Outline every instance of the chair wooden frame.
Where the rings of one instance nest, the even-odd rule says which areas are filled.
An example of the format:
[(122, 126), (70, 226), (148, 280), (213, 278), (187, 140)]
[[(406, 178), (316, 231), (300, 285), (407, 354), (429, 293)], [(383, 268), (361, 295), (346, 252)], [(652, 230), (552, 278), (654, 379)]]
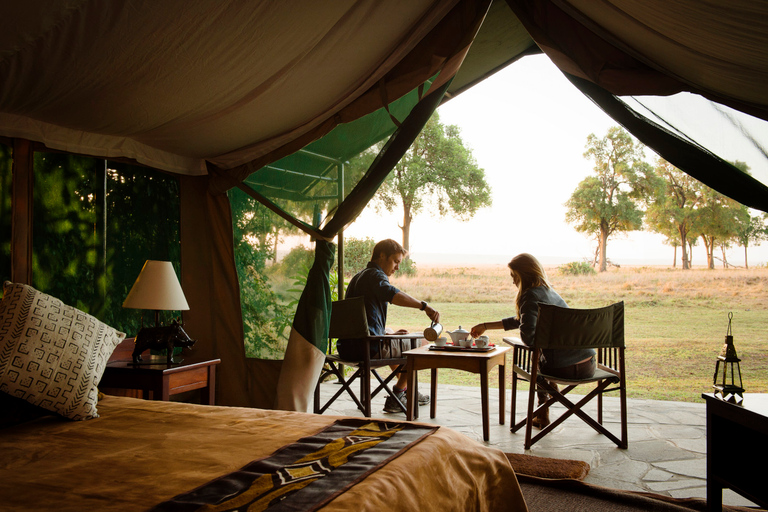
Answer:
[[(338, 301), (333, 301), (329, 337), (334, 338), (354, 339), (365, 345), (365, 358), (359, 361), (346, 360), (335, 354), (326, 354), (326, 364), (321, 373), (314, 395), (314, 413), (323, 414), (333, 402), (344, 392), (349, 395), (365, 417), (372, 417), (371, 404), (373, 398), (383, 391), (395, 399), (403, 413), (407, 412), (406, 404), (399, 400), (389, 385), (399, 372), (404, 372), (407, 361), (405, 356), (393, 358), (374, 358), (370, 356), (372, 346), (378, 346), (378, 353), (383, 354), (385, 346), (390, 345), (393, 340), (416, 339), (422, 338), (420, 334), (370, 336), (368, 329), (364, 304), (361, 297)], [(324, 405), (320, 406), (320, 384), (332, 374), (342, 386)], [(377, 371), (379, 367), (397, 366), (394, 371), (384, 379)], [(355, 372), (348, 378), (344, 376), (343, 365), (356, 368)], [(360, 399), (354, 392), (351, 386), (358, 378), (360, 382)], [(371, 375), (378, 381), (378, 386), (372, 390)]]
[[(505, 342), (513, 346), (513, 371), (511, 409), (511, 431), (516, 432), (525, 425), (525, 446), (526, 450), (572, 415), (576, 415), (598, 432), (606, 436), (620, 448), (628, 448), (627, 423), (624, 331), (623, 324), (624, 316), (623, 301), (604, 308), (581, 310), (541, 304), (533, 346), (527, 346), (517, 338), (504, 338)], [(572, 380), (549, 376), (540, 372), (539, 364), (541, 351), (546, 348), (556, 349), (579, 348), (595, 348), (597, 353), (597, 369), (593, 378), (579, 380)], [(603, 393), (619, 390), (621, 432), (618, 438), (603, 425)], [(557, 402), (566, 407), (566, 412), (540, 431), (536, 436), (532, 436), (532, 417)], [(519, 378), (530, 383), (528, 401), (526, 418), (515, 423), (517, 384)], [(596, 382), (596, 387), (575, 404), (565, 396), (577, 386)], [(597, 398), (597, 421), (581, 409), (594, 398)], [(535, 408), (536, 391), (544, 390), (551, 396), (546, 402)], [(556, 339), (563, 329), (572, 331), (562, 339)], [(555, 389), (549, 382), (565, 387), (561, 390)], [(585, 334), (579, 333), (580, 328)]]

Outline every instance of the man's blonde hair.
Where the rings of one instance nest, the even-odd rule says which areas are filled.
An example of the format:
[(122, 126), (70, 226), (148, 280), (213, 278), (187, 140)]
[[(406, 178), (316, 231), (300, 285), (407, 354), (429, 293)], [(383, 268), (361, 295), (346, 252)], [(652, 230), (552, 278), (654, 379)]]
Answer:
[(550, 288), (545, 270), (538, 260), (530, 254), (526, 253), (521, 253), (514, 257), (508, 264), (508, 268), (518, 276), (519, 280), (518, 292), (516, 300), (516, 305), (518, 316), (520, 313), (520, 308), (524, 292), (531, 288), (542, 286)]

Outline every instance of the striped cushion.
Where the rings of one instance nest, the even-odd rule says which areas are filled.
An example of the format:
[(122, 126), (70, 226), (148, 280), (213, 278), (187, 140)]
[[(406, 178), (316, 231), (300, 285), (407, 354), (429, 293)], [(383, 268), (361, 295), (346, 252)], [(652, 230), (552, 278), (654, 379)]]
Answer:
[(97, 417), (98, 385), (112, 351), (125, 338), (125, 334), (117, 331), (89, 315), (27, 285), (5, 282), (3, 299), (0, 303), (0, 390), (30, 403), (74, 420), (83, 420)]

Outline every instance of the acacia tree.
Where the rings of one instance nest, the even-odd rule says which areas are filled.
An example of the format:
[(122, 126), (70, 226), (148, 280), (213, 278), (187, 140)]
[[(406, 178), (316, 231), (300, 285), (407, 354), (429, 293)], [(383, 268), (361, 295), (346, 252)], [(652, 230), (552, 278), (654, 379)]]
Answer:
[(655, 171), (660, 180), (655, 199), (649, 206), (646, 216), (646, 223), (651, 230), (666, 236), (668, 240), (677, 240), (681, 247), (682, 269), (690, 269), (689, 240), (692, 227), (697, 215), (697, 209), (701, 204), (704, 185), (698, 181), (659, 157)]
[(620, 127), (611, 127), (605, 137), (597, 138), (593, 133), (588, 136), (584, 157), (593, 160), (595, 176), (589, 176), (582, 181), (565, 204), (567, 208), (566, 221), (575, 225), (577, 231), (596, 236), (598, 241), (599, 271), (607, 271), (607, 242), (610, 237), (618, 233), (640, 229), (642, 225), (643, 213), (641, 205), (654, 185), (653, 172), (649, 165), (643, 161), (643, 146)]
[[(714, 249), (718, 246), (723, 249), (723, 264), (727, 266), (725, 251), (731, 242), (735, 241), (743, 245), (740, 232), (749, 229), (743, 225), (749, 217), (748, 210), (738, 202), (700, 183), (699, 188), (700, 198), (696, 210), (691, 232), (691, 236), (697, 236), (702, 240), (705, 246), (708, 268), (714, 269), (715, 263)], [(731, 163), (742, 172), (749, 174), (749, 168), (747, 164), (738, 160)], [(754, 240), (759, 241), (759, 233)], [(749, 238), (745, 242), (749, 244)]]
[(434, 113), (418, 137), (379, 189), (374, 199), (378, 205), (391, 212), (399, 206), (403, 210), (402, 233), (402, 246), (410, 251), (410, 230), (414, 217), (430, 204), (436, 205), (435, 211), (441, 216), (450, 214), (460, 220), (470, 220), (480, 208), (490, 206), (492, 201), (490, 188), (485, 179), (485, 171), (478, 167), (470, 149), (464, 146), (458, 126), (440, 124), (438, 113)]
[(736, 240), (744, 249), (745, 266), (748, 270), (748, 247), (753, 242), (757, 244), (768, 239), (768, 227), (766, 227), (765, 220), (768, 216), (764, 214), (761, 216), (752, 216), (747, 206), (743, 206), (736, 218)]
[(710, 188), (702, 185), (701, 201), (696, 211), (696, 215), (691, 232), (700, 238), (704, 244), (707, 258), (707, 266), (710, 270), (715, 268), (715, 262), (714, 249), (719, 244), (723, 244), (736, 235), (736, 224), (735, 220), (740, 206), (737, 202)]

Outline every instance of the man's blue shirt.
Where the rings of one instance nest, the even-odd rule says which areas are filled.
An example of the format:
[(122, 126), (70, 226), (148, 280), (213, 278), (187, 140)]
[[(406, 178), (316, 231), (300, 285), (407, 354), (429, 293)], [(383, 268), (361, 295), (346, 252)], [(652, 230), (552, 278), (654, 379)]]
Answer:
[(386, 326), (388, 305), (400, 290), (390, 284), (389, 279), (385, 272), (375, 262), (369, 262), (366, 268), (354, 276), (347, 287), (346, 298), (363, 297), (365, 306), (370, 335), (380, 335), (386, 333)]

